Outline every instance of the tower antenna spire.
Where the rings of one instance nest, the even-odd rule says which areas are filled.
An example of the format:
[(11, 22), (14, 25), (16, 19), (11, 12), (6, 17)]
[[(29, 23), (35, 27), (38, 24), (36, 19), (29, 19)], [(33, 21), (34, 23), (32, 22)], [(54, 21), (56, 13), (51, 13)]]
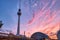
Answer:
[(18, 0), (18, 4), (20, 10), (21, 8), (21, 0)]

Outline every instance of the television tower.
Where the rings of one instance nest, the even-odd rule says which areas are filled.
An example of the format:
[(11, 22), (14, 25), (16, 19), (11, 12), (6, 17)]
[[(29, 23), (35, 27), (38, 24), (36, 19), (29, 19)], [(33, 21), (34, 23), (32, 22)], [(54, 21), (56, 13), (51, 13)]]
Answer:
[(18, 17), (18, 22), (17, 33), (18, 37), (20, 34), (20, 19), (21, 13), (20, 4), (21, 0), (19, 0), (19, 8), (17, 13)]

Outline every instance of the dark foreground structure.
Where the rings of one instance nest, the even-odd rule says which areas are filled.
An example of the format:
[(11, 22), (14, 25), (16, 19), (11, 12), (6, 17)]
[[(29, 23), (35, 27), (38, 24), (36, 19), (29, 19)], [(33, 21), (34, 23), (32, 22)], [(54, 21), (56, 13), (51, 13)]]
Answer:
[(0, 40), (31, 40), (31, 39), (21, 35), (19, 36), (14, 35), (10, 33), (11, 34), (1, 33), (0, 34)]
[(57, 33), (57, 36), (58, 40), (60, 40), (60, 29)]
[(29, 38), (23, 35), (17, 36), (11, 33), (7, 34), (8, 33), (0, 33), (0, 40), (58, 40), (56, 39), (50, 39), (49, 36), (40, 32), (35, 32), (37, 33), (32, 34), (31, 38)]
[(50, 39), (48, 35), (45, 34), (40, 32), (35, 32), (37, 33), (32, 34), (31, 38), (34, 40), (49, 40)]

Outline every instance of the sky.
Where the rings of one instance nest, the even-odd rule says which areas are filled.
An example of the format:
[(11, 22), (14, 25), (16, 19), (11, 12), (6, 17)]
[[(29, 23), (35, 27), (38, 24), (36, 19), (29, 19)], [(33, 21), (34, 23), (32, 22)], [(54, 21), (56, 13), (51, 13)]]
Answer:
[[(19, 0), (21, 1), (17, 0), (0, 0), (0, 21), (1, 19), (4, 25), (2, 27), (3, 30), (7, 30), (15, 34), (16, 34), (17, 30), (18, 17), (17, 13), (19, 8), (21, 8), (21, 12), (22, 14), (20, 18), (20, 34), (22, 34), (23, 36), (25, 30), (26, 36), (30, 36), (34, 33), (37, 32), (41, 32), (46, 34), (53, 38), (56, 38), (57, 31), (59, 30), (60, 20), (60, 0)], [(20, 5), (19, 7), (19, 3), (20, 1)]]

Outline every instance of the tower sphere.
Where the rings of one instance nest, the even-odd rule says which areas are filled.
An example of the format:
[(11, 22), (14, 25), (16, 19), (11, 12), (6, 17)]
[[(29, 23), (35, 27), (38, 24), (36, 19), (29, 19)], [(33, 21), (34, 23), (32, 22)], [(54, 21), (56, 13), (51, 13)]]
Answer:
[(20, 16), (21, 16), (21, 9), (19, 9), (17, 14)]

